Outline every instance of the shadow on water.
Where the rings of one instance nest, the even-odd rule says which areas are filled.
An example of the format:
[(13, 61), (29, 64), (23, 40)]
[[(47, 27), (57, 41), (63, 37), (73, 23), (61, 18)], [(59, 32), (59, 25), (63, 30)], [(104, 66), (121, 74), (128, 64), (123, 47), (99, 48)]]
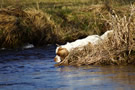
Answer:
[(55, 55), (55, 46), (47, 46), (49, 47), (41, 48), (35, 48), (20, 50), (4, 50), (0, 51), (0, 89), (5, 90), (42, 90), (46, 89), (67, 90), (88, 90), (93, 89), (108, 90), (120, 90), (135, 89), (135, 66), (99, 66), (79, 67), (69, 67), (65, 66), (61, 67), (56, 67), (54, 66), (55, 62), (54, 63), (53, 59)]

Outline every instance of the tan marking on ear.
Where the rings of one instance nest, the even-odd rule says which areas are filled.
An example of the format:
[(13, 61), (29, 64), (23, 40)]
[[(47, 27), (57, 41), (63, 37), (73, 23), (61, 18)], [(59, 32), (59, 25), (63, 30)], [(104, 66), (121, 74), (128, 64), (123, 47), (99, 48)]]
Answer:
[(55, 54), (59, 55), (62, 59), (66, 59), (65, 58), (69, 53), (67, 49), (65, 48), (61, 48), (61, 47), (57, 50), (59, 51)]

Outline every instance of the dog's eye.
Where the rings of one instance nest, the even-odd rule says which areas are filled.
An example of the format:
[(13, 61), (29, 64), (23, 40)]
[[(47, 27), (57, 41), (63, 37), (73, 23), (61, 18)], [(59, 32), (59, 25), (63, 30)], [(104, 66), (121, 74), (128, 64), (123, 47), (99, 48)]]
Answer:
[(55, 53), (59, 56), (61, 56), (61, 54), (59, 53)]

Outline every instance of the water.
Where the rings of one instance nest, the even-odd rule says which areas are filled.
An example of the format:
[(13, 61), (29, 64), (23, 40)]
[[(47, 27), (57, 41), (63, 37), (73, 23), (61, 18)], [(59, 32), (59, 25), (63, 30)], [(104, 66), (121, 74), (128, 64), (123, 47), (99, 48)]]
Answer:
[(49, 47), (41, 48), (35, 48), (20, 50), (1, 50), (0, 53), (0, 90), (98, 90), (96, 89), (103, 90), (134, 90), (135, 88), (135, 66), (102, 66), (72, 67), (65, 66), (60, 67), (56, 67), (54, 66), (55, 62), (54, 63), (53, 59), (55, 55), (55, 46), (47, 46)]

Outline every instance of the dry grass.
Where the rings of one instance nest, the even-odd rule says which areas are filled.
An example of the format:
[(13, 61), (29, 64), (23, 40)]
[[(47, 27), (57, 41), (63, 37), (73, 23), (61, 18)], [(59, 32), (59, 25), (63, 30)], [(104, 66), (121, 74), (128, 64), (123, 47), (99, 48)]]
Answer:
[(116, 14), (112, 16), (111, 14), (109, 20), (105, 20), (110, 24), (112, 30), (114, 31), (112, 35), (110, 35), (108, 39), (107, 39), (101, 43), (95, 46), (89, 45), (85, 46), (83, 50), (74, 49), (66, 58), (63, 62), (62, 62), (57, 65), (73, 65), (77, 66), (88, 65), (115, 65), (113, 64), (120, 65), (135, 64), (135, 60), (134, 62), (135, 56), (135, 27), (134, 29), (135, 23), (134, 19), (135, 17), (135, 7), (133, 6), (131, 6), (131, 12), (129, 16), (122, 16), (124, 17), (119, 16)]
[(16, 47), (18, 43), (20, 46), (21, 42), (21, 38), (23, 37), (21, 37), (23, 33), (22, 32), (20, 29), (21, 29), (19, 26), (19, 22), (20, 24), (19, 19), (20, 19), (24, 17), (25, 17), (26, 13), (17, 9), (10, 9), (12, 10), (6, 9), (1, 9), (0, 12), (0, 37), (1, 47)]
[(16, 48), (28, 43), (31, 43), (35, 45), (49, 43), (50, 41), (50, 39), (55, 32), (53, 31), (55, 27), (54, 23), (50, 19), (49, 15), (46, 14), (39, 10), (31, 9), (25, 10), (10, 8), (11, 9), (7, 8), (9, 9), (1, 9), (0, 12), (0, 37), (1, 47), (10, 48)]
[(51, 42), (54, 42), (54, 40), (52, 40), (52, 37), (55, 37), (55, 32), (54, 28), (55, 30), (55, 25), (53, 21), (54, 20), (51, 20), (49, 15), (48, 14), (43, 12), (44, 11), (33, 9), (28, 9), (24, 11), (27, 13), (27, 17), (24, 21), (23, 19), (23, 25), (27, 27), (29, 29), (30, 29), (29, 35), (30, 39), (30, 42), (34, 44), (35, 45), (44, 45)]

